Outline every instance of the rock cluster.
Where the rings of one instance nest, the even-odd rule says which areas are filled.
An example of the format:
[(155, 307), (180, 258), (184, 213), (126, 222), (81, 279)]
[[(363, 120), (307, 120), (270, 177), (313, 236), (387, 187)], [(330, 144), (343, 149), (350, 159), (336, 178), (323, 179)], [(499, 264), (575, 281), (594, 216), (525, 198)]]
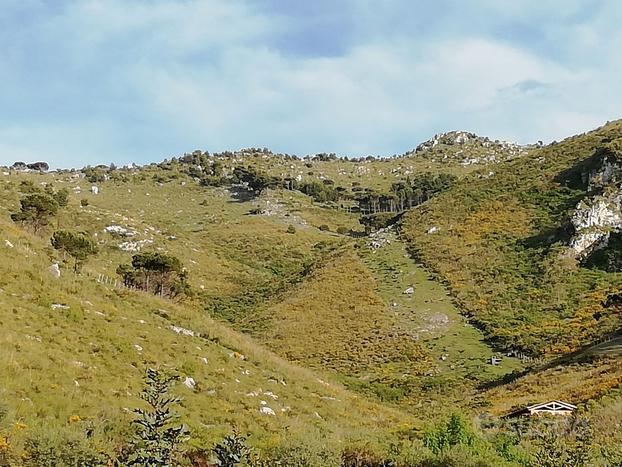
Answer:
[(391, 243), (391, 237), (393, 236), (393, 232), (391, 228), (383, 228), (369, 234), (368, 247), (373, 250), (377, 250)]
[(597, 156), (597, 166), (588, 173), (588, 191), (592, 195), (579, 202), (571, 218), (571, 222), (574, 229), (574, 234), (570, 242), (569, 255), (581, 260), (586, 258), (596, 250), (607, 246), (611, 233), (622, 231), (622, 162), (618, 160), (614, 151), (605, 149)]
[[(525, 154), (526, 148), (515, 143), (497, 140), (492, 140), (486, 137), (479, 136), (471, 132), (463, 131), (452, 131), (436, 135), (431, 139), (420, 144), (413, 150), (405, 154), (405, 156), (419, 156), (439, 162), (457, 162), (462, 165), (485, 164), (492, 164), (506, 161)], [(442, 149), (453, 148), (448, 152)], [(434, 149), (439, 146), (439, 150)]]

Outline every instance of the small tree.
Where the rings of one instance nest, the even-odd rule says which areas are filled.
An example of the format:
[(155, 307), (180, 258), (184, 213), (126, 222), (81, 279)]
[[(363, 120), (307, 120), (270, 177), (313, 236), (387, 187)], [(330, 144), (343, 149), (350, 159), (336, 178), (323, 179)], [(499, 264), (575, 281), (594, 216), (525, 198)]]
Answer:
[(219, 443), (214, 446), (213, 452), (217, 460), (218, 465), (222, 467), (234, 467), (249, 458), (252, 449), (247, 446), (245, 437), (239, 434), (237, 430), (234, 430), (232, 434), (227, 436)]
[(63, 252), (64, 255), (70, 255), (74, 260), (74, 272), (79, 272), (82, 265), (86, 260), (90, 256), (97, 254), (98, 250), (97, 246), (91, 237), (84, 233), (79, 233), (63, 230), (55, 231), (51, 239), (51, 243), (54, 248)]
[(188, 293), (190, 289), (187, 280), (187, 274), (180, 260), (174, 256), (157, 252), (147, 252), (137, 254), (132, 257), (131, 265), (120, 265), (117, 269), (117, 273), (122, 276), (124, 283), (128, 286), (134, 286), (161, 296), (173, 296), (183, 293)]
[(140, 396), (148, 405), (148, 409), (135, 409), (134, 411), (137, 417), (133, 422), (138, 428), (131, 446), (130, 453), (127, 460), (128, 465), (165, 467), (172, 466), (180, 444), (184, 441), (188, 433), (184, 425), (177, 425), (178, 415), (171, 411), (172, 406), (179, 403), (181, 399), (169, 394), (171, 386), (178, 378), (177, 376), (166, 374), (154, 369), (148, 369), (145, 378), (145, 386)]
[(51, 218), (57, 214), (59, 207), (58, 203), (53, 197), (48, 194), (42, 193), (34, 193), (26, 196), (20, 200), (20, 211), (16, 213), (11, 214), (11, 217), (14, 222), (30, 225), (36, 233), (49, 224)]

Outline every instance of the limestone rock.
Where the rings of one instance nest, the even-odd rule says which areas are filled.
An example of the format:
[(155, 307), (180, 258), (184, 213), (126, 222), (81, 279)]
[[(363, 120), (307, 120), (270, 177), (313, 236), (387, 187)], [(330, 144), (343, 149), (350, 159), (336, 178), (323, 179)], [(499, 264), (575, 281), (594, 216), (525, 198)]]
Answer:
[(196, 384), (195, 380), (191, 377), (186, 377), (183, 383), (187, 388), (192, 390), (195, 389), (196, 385)]
[(586, 258), (596, 250), (607, 246), (611, 233), (622, 231), (622, 162), (618, 161), (614, 151), (605, 148), (601, 151), (599, 163), (588, 173), (588, 192), (593, 195), (579, 202), (571, 218), (571, 222), (574, 229), (574, 233), (569, 246), (568, 255), (581, 260)]
[(263, 406), (261, 407), (260, 408), (260, 413), (266, 415), (276, 416), (276, 415), (275, 411), (271, 408), (267, 406)]
[(58, 263), (53, 263), (48, 269), (48, 271), (52, 276), (56, 278), (60, 278), (61, 274), (61, 271)]

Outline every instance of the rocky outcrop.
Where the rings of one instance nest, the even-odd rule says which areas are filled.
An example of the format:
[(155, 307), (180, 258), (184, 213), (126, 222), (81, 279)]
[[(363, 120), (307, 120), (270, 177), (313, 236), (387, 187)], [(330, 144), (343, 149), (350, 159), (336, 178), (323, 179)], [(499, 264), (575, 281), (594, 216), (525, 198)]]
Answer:
[(490, 139), (486, 137), (479, 136), (474, 133), (465, 131), (451, 131), (444, 133), (436, 134), (433, 138), (418, 145), (414, 150), (407, 152), (405, 156), (416, 156), (445, 163), (450, 162), (457, 162), (463, 165), (499, 163), (525, 154), (526, 148), (514, 143)]
[(617, 152), (609, 148), (605, 148), (596, 155), (596, 165), (588, 172), (588, 197), (579, 202), (574, 213), (571, 218), (574, 234), (570, 242), (569, 255), (581, 260), (586, 258), (596, 250), (607, 246), (611, 233), (622, 231), (622, 161), (618, 159)]
[(571, 220), (575, 233), (570, 243), (570, 247), (572, 255), (580, 259), (585, 258), (597, 249), (607, 246), (610, 234), (614, 232), (622, 230), (622, 213), (620, 209), (622, 201), (622, 193), (618, 192), (605, 195), (600, 195), (591, 199), (584, 200), (579, 203)]

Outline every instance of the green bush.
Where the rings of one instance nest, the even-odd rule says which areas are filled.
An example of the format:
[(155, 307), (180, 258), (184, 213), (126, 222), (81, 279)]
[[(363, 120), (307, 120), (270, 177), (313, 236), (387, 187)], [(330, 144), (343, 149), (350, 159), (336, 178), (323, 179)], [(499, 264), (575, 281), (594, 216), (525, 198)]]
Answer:
[(323, 224), (319, 226), (319, 230), (322, 231), (330, 231), (330, 229), (328, 225), (327, 224)]
[(472, 446), (476, 438), (474, 432), (461, 415), (453, 413), (447, 421), (427, 430), (424, 435), (424, 445), (435, 454), (439, 454), (453, 446), (460, 445)]
[(247, 446), (245, 437), (240, 435), (236, 430), (230, 435), (226, 436), (222, 441), (214, 446), (213, 451), (219, 466), (224, 467), (234, 467), (248, 459), (251, 453), (251, 449)]
[(287, 228), (286, 232), (290, 234), (295, 234), (296, 232), (296, 230), (294, 226), (290, 224)]
[(28, 435), (24, 442), (24, 452), (21, 465), (28, 467), (91, 467), (108, 465), (108, 459), (104, 455), (97, 452), (90, 444), (85, 434), (75, 429), (52, 427), (54, 428), (38, 429)]
[(349, 228), (343, 226), (339, 226), (338, 228), (337, 226), (336, 233), (337, 233), (341, 235), (347, 235), (350, 233), (350, 229), (347, 229)]

